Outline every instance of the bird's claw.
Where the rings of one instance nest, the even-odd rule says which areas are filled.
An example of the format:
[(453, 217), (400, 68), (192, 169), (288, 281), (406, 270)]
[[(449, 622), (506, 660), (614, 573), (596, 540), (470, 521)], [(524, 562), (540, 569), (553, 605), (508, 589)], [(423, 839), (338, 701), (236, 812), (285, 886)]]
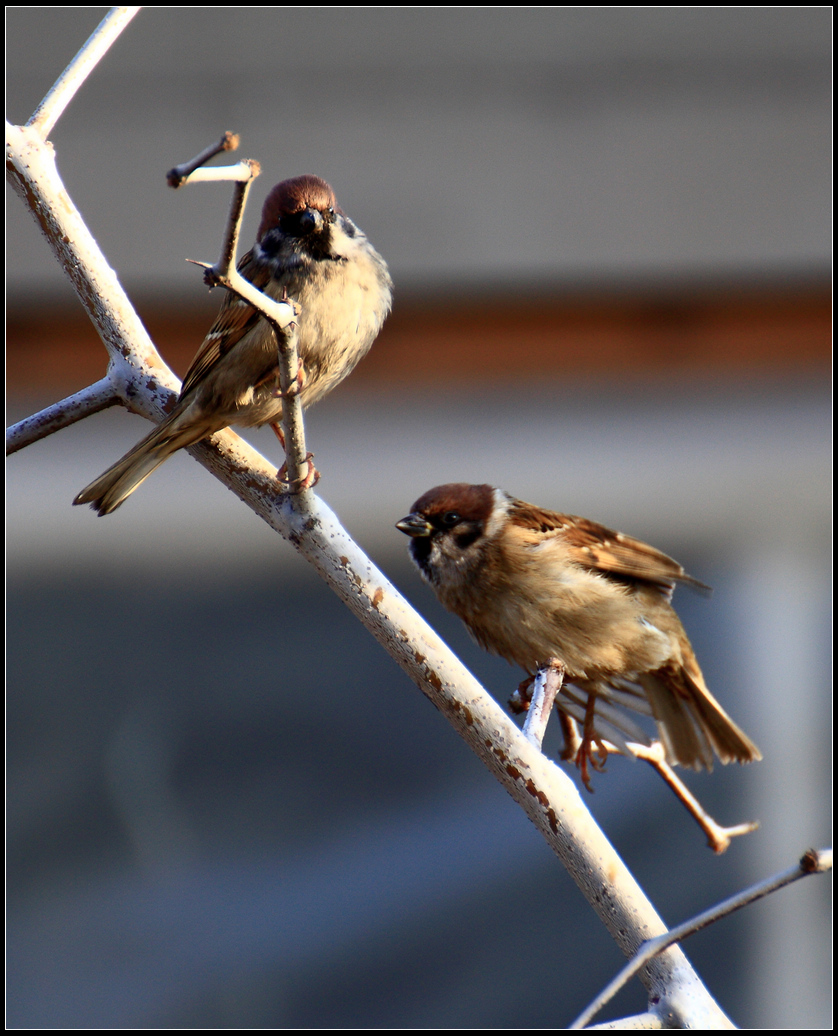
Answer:
[(532, 699), (533, 685), (535, 680), (535, 676), (529, 676), (520, 683), (517, 689), (513, 692), (508, 701), (508, 706), (511, 712), (517, 715), (528, 712)]
[(300, 394), (305, 386), (307, 380), (307, 376), (302, 363), (298, 369), (296, 376), (288, 387), (287, 391), (283, 392), (279, 380), (279, 371), (276, 372), (277, 382), (276, 386), (273, 392), (273, 398), (279, 398), (290, 399)]
[(593, 793), (594, 789), (591, 784), (591, 780), (588, 768), (589, 764), (598, 773), (604, 772), (608, 754), (608, 750), (602, 740), (594, 736), (589, 738), (585, 737), (577, 751), (575, 761), (580, 773), (580, 778), (589, 793)]
[(321, 477), (319, 472), (312, 463), (313, 453), (308, 452), (305, 459), (306, 473), (292, 480), (288, 479), (287, 462), (283, 463), (277, 474), (278, 481), (287, 487), (287, 492), (299, 493), (312, 488), (317, 485)]

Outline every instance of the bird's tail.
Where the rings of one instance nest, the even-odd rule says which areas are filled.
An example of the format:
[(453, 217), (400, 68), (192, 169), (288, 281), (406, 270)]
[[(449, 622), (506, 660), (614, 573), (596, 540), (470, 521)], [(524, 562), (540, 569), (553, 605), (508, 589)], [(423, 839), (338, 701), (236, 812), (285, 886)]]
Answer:
[(193, 444), (216, 430), (215, 426), (196, 423), (193, 415), (188, 415), (186, 410), (176, 410), (110, 468), (81, 491), (73, 500), (74, 505), (89, 503), (99, 516), (111, 513), (147, 478), (170, 456), (179, 449)]
[(713, 753), (725, 764), (734, 761), (742, 763), (759, 760), (763, 756), (758, 748), (732, 720), (708, 690), (696, 662), (690, 659), (682, 666), (673, 665), (642, 676), (639, 680), (647, 694), (669, 760), (693, 769), (712, 769)]

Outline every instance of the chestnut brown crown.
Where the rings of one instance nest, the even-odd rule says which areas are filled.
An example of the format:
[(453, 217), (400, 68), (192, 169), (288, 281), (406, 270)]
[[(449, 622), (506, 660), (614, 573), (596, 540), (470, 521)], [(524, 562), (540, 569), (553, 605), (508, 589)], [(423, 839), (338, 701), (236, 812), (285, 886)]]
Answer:
[(467, 522), (485, 523), (491, 515), (495, 505), (495, 488), (487, 484), (473, 485), (462, 483), (450, 483), (435, 487), (424, 494), (413, 504), (410, 512), (423, 515), (431, 524), (444, 528), (455, 524), (454, 515)]
[(263, 205), (257, 240), (261, 240), (270, 228), (277, 225), (282, 217), (292, 215), (308, 208), (322, 212), (330, 210), (340, 212), (334, 192), (330, 185), (321, 178), (310, 173), (282, 181), (270, 191)]

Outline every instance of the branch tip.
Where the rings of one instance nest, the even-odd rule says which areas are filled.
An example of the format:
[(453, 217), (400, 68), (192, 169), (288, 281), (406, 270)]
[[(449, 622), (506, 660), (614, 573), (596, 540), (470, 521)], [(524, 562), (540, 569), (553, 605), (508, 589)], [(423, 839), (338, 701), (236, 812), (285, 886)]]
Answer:
[[(197, 170), (218, 154), (239, 149), (240, 136), (227, 130), (218, 141), (210, 145), (190, 160), (175, 166), (167, 172), (166, 177), (167, 183), (171, 188), (176, 189), (184, 185)], [(252, 160), (246, 160), (238, 166), (225, 168), (222, 173), (233, 172), (232, 176), (218, 175), (219, 170), (213, 170), (214, 178), (229, 179), (236, 179), (235, 171), (242, 172), (241, 166), (248, 168), (250, 178), (254, 178), (259, 175), (259, 163)], [(255, 163), (256, 171), (251, 170)]]
[(799, 862), (799, 866), (802, 873), (806, 874), (819, 873), (823, 873), (832, 869), (832, 849), (817, 850), (810, 848), (804, 853)]
[(7, 429), (6, 456), (19, 450), (100, 411), (123, 402), (110, 376), (106, 377), (69, 397), (21, 421)]

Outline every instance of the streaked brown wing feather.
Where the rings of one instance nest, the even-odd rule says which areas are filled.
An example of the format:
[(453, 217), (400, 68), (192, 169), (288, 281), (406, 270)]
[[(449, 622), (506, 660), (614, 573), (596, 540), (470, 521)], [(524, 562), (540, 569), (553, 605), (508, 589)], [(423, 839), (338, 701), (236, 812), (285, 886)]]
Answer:
[(709, 590), (707, 586), (687, 574), (681, 565), (665, 554), (643, 542), (585, 518), (545, 510), (527, 504), (515, 509), (515, 521), (522, 526), (549, 536), (560, 532), (563, 542), (567, 545), (570, 559), (579, 565), (619, 579), (650, 583), (659, 587), (667, 595), (671, 593), (676, 582), (688, 583), (700, 589)]
[[(211, 369), (257, 324), (261, 317), (255, 309), (230, 292), (226, 292), (218, 314), (184, 377), (181, 390), (181, 398), (203, 381)], [(271, 276), (268, 266), (257, 266), (252, 260), (252, 252), (247, 252), (238, 265), (239, 272), (257, 288), (263, 289)]]

